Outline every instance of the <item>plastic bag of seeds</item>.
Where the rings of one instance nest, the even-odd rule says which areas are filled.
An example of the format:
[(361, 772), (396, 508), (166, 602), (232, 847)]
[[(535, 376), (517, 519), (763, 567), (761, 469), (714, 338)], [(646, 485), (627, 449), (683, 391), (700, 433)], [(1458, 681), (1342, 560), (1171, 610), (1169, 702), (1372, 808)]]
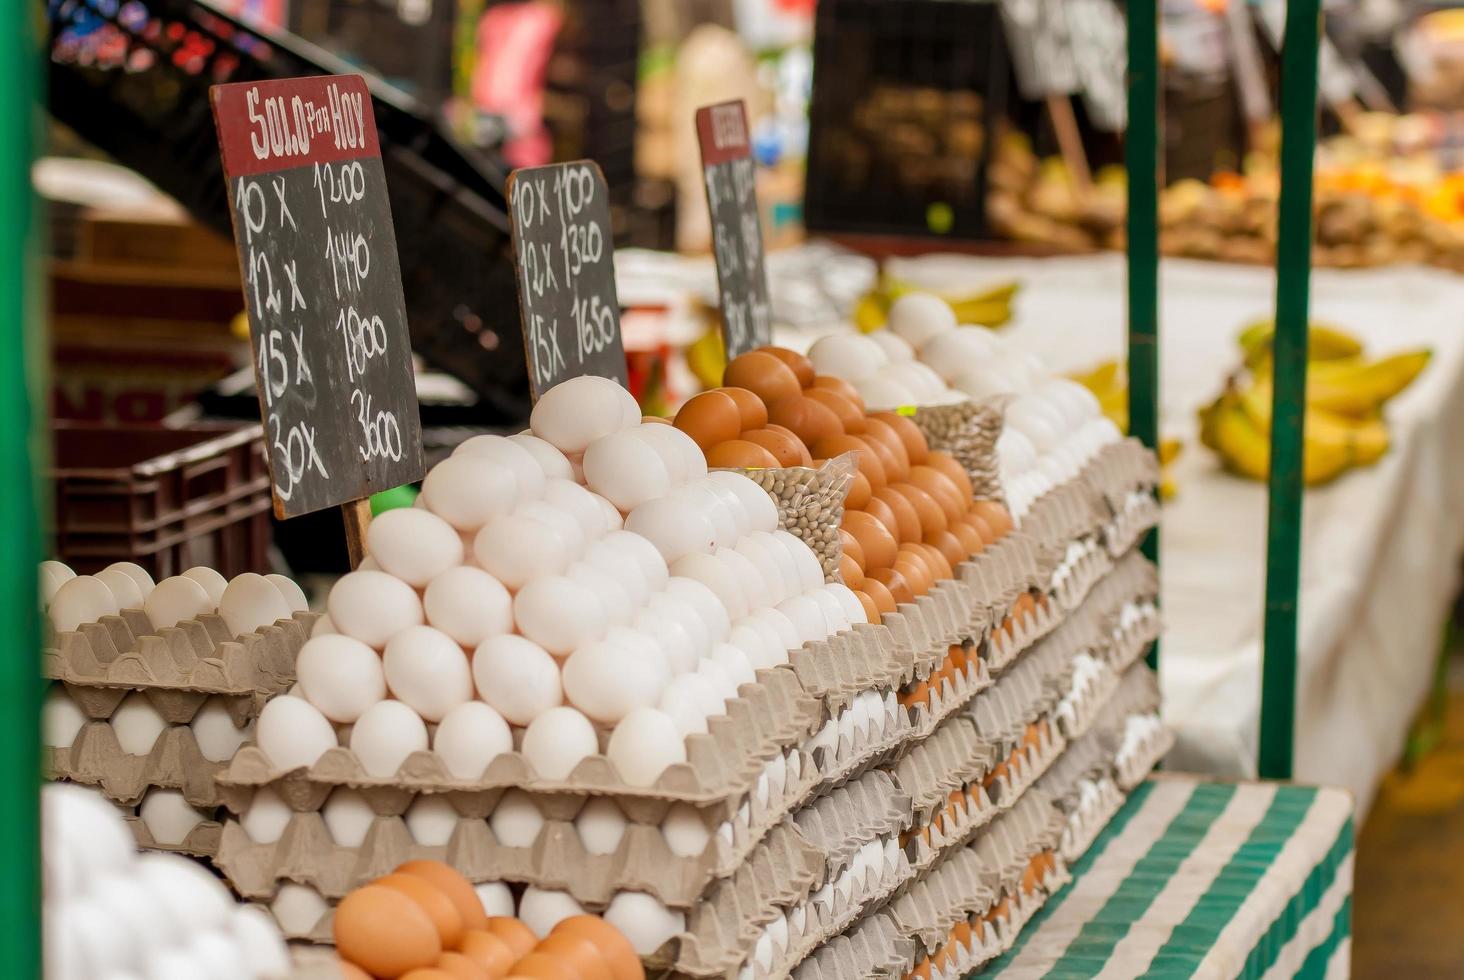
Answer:
[(997, 501), (1005, 504), (995, 447), (1003, 429), (1005, 401), (1004, 397), (944, 405), (917, 407), (913, 420), (925, 436), (931, 450), (949, 453), (963, 466), (971, 481), (976, 499)]
[(793, 467), (738, 470), (762, 487), (772, 498), (778, 510), (780, 527), (807, 543), (820, 561), (826, 582), (838, 582), (842, 546), (838, 531), (842, 521), (846, 499), (857, 469), (856, 453), (850, 452), (826, 461), (817, 468)]

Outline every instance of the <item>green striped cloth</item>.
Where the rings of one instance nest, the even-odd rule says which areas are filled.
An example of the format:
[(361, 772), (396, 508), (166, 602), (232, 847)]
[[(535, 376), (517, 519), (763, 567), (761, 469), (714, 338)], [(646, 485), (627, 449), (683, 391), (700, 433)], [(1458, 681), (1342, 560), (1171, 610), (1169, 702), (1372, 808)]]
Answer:
[(981, 978), (1189, 978), (1341, 978), (1349, 975), (1351, 899), (1354, 851), (1351, 798), (1344, 790), (1269, 783), (1222, 783), (1162, 775), (1140, 785), (1085, 855), (1072, 868), (1073, 878), (1025, 927), (1010, 951), (981, 971)]

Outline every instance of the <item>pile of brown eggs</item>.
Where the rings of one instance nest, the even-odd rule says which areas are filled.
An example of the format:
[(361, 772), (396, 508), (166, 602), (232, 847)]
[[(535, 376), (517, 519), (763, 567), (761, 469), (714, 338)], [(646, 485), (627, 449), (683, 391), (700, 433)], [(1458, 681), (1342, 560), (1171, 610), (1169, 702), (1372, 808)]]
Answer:
[(847, 453), (856, 452), (858, 469), (847, 498), (840, 532), (843, 548), (840, 575), (864, 606), (871, 622), (926, 593), (937, 580), (953, 578), (955, 567), (1011, 530), (1011, 518), (1000, 503), (974, 500), (971, 482), (963, 467), (949, 454), (931, 451), (921, 431), (910, 419), (896, 412), (868, 413), (856, 388), (840, 378), (818, 375), (807, 357), (784, 348), (766, 347), (739, 356), (727, 366), (723, 387), (696, 395), (683, 406), (673, 422), (706, 452), (708, 466), (744, 468), (816, 466)]

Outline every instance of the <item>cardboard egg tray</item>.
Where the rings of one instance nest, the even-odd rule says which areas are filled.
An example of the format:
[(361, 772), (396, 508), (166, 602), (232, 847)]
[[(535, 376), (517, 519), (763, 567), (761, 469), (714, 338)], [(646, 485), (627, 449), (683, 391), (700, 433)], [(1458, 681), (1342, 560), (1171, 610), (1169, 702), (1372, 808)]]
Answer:
[(1126, 743), (1120, 749), (1115, 762), (1115, 780), (1122, 791), (1130, 792), (1144, 780), (1164, 756), (1174, 747), (1174, 733), (1163, 724), (1161, 717), (1156, 713), (1129, 716), (1130, 719), (1137, 719), (1147, 722), (1149, 729), (1144, 738), (1131, 744)]
[(125, 805), (111, 801), (117, 806), (133, 835), (136, 845), (140, 849), (173, 852), (199, 858), (210, 858), (217, 850), (222, 830), (222, 822), (208, 816), (190, 830), (180, 843), (162, 843), (156, 840), (139, 814), (139, 805)]
[(1160, 522), (1160, 505), (1152, 493), (1144, 491), (1133, 493), (1127, 498), (1123, 507), (1115, 511), (1114, 516), (1104, 530), (1103, 536), (1110, 554), (1116, 557), (1130, 551), (1149, 530)]
[(850, 929), (820, 946), (793, 971), (794, 980), (871, 980), (901, 976), (905, 966), (914, 957), (915, 943), (900, 935), (889, 916), (875, 914), (865, 917)]
[(931, 450), (949, 453), (962, 465), (971, 481), (976, 499), (1004, 501), (995, 448), (1004, 424), (1003, 400), (991, 399), (917, 408), (913, 420), (924, 435)]

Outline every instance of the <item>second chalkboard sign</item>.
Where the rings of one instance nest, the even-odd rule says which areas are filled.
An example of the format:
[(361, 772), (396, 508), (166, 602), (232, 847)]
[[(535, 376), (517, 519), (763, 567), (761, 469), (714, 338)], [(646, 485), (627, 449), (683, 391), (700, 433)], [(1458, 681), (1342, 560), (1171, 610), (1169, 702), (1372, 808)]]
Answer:
[(701, 152), (720, 296), (726, 357), (730, 360), (746, 352), (771, 343), (771, 304), (765, 269), (759, 214), (755, 191), (755, 166), (752, 158), (744, 103), (740, 100), (704, 107), (696, 112), (696, 128)]
[(620, 328), (620, 311), (615, 281), (607, 184), (597, 164), (583, 160), (513, 171), (508, 182), (512, 240), (518, 272), (520, 308), (531, 392), (535, 399), (560, 382), (580, 375), (599, 375), (627, 385), (627, 365)]

